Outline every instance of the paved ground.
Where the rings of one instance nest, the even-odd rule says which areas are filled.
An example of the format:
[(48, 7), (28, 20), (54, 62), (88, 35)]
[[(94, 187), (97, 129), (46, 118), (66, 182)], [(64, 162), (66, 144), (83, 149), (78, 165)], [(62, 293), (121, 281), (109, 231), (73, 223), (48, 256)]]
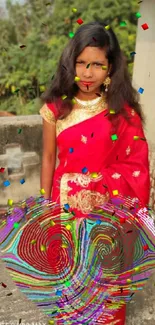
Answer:
[[(21, 325), (48, 325), (48, 318), (32, 303), (28, 301), (22, 293), (16, 288), (6, 270), (0, 261), (0, 282), (4, 282), (7, 286), (7, 288), (0, 287), (0, 325), (19, 325), (21, 322)], [(155, 276), (149, 280), (147, 287), (142, 291), (144, 292), (139, 292), (134, 300), (132, 300), (128, 307), (128, 313), (126, 325), (155, 325), (155, 285), (154, 287), (155, 280)], [(13, 292), (11, 296), (6, 296), (9, 292)]]

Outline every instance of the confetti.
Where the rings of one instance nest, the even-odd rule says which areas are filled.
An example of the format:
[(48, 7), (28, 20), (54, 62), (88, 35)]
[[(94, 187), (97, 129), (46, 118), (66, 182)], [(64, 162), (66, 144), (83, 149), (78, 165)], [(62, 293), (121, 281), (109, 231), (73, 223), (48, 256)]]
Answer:
[(14, 223), (14, 227), (15, 229), (19, 228), (19, 223), (17, 222)]
[(60, 98), (62, 98), (62, 100), (66, 99), (67, 97), (68, 96), (64, 95)]
[(57, 290), (56, 293), (57, 296), (62, 296), (62, 290)]
[(140, 138), (140, 137), (135, 135), (133, 138), (135, 140), (139, 140)]
[(91, 38), (96, 42), (97, 41), (95, 37)]
[(136, 267), (134, 268), (135, 272), (136, 272), (140, 271), (140, 267)]
[(140, 87), (138, 91), (139, 93), (143, 94), (144, 90), (144, 89)]
[(54, 325), (54, 321), (53, 320), (49, 320), (48, 323), (50, 325)]
[(149, 248), (147, 244), (143, 246), (144, 251), (148, 250), (148, 248)]
[(26, 47), (26, 45), (21, 45), (20, 48), (22, 49)]
[(102, 68), (102, 70), (107, 70), (108, 68), (108, 67), (103, 65)]
[(12, 294), (13, 293), (9, 293), (5, 296), (11, 296)]
[(140, 18), (141, 16), (140, 12), (137, 12), (136, 15), (137, 18)]
[(66, 229), (69, 230), (71, 229), (71, 226), (70, 225), (66, 225)]
[(87, 70), (90, 66), (90, 63), (86, 66)]
[(140, 26), (144, 29), (142, 30), (145, 30), (149, 29), (149, 27), (147, 23), (145, 23), (142, 25)]
[(72, 38), (73, 38), (75, 34), (73, 32), (69, 32), (69, 37)]
[(67, 203), (68, 204), (64, 204), (64, 208), (67, 210), (71, 209), (70, 208), (69, 204)]
[(109, 30), (110, 29), (110, 25), (108, 25), (104, 27), (106, 28), (104, 29)]
[(83, 172), (84, 174), (88, 172), (88, 168), (86, 167), (85, 166), (82, 170), (82, 174)]
[(17, 88), (14, 92), (14, 93), (18, 93), (20, 90), (20, 88)]
[(19, 321), (19, 325), (22, 323), (22, 319), (20, 317)]
[(122, 21), (121, 23), (120, 21), (120, 26), (123, 27), (124, 27), (128, 24), (124, 21)]
[(122, 218), (121, 216), (120, 221), (121, 224), (125, 223), (126, 220), (123, 216)]
[(2, 282), (0, 284), (5, 288), (8, 286)]
[(40, 193), (43, 195), (46, 193), (44, 189), (40, 189)]
[(130, 53), (131, 58), (132, 57), (137, 53), (134, 51)]
[(111, 137), (112, 140), (114, 141), (118, 139), (117, 135), (115, 134), (114, 133)]
[(80, 81), (80, 77), (77, 76), (73, 79), (76, 81)]
[(72, 8), (72, 12), (76, 13), (77, 11), (77, 9), (76, 8)]
[(74, 149), (73, 148), (69, 148), (69, 152), (72, 153), (74, 152)]
[(79, 25), (83, 24), (83, 20), (80, 18), (76, 21)]
[(52, 4), (51, 3), (49, 2), (44, 5), (48, 6)]
[(21, 135), (22, 130), (20, 127), (17, 131), (19, 135), (20, 133)]
[(8, 199), (8, 205), (11, 206), (13, 205), (13, 200), (12, 199)]
[(97, 93), (94, 93), (99, 97), (101, 97), (101, 94)]
[(113, 195), (118, 195), (118, 190), (114, 190), (112, 191)]
[(46, 251), (46, 246), (45, 245), (41, 245), (40, 249), (42, 252)]
[(11, 181), (7, 180), (3, 182), (3, 185), (6, 187), (10, 186), (10, 182)]
[(25, 179), (21, 179), (20, 182), (22, 184), (26, 183), (25, 182)]
[(54, 79), (55, 75), (53, 75), (51, 79), (52, 81)]
[(37, 240), (36, 242), (36, 239), (33, 239), (33, 241), (32, 239), (30, 243), (32, 244), (36, 244)]
[(97, 178), (98, 177), (98, 173), (96, 172), (94, 172), (89, 175), (93, 178)]
[(62, 66), (66, 71), (67, 69), (63, 64)]
[(110, 114), (115, 114), (115, 110), (110, 110)]
[(0, 173), (4, 173), (5, 169), (6, 168), (2, 167), (0, 169)]
[(72, 101), (72, 104), (76, 104), (76, 100), (74, 98), (70, 101)]

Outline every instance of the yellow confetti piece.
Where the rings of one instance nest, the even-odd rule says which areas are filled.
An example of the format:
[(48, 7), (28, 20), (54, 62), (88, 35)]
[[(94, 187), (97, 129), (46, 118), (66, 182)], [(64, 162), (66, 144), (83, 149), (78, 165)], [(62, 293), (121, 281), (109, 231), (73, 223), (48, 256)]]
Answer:
[(41, 194), (45, 194), (46, 193), (44, 189), (41, 189), (40, 192)]
[(77, 76), (73, 79), (76, 81), (80, 81), (80, 77)]
[(77, 9), (76, 8), (72, 8), (72, 12), (75, 12), (73, 13), (77, 12)]
[(110, 110), (110, 114), (115, 114), (115, 110)]
[(71, 228), (70, 224), (69, 226), (68, 224), (66, 227), (67, 230), (70, 230)]
[(67, 98), (67, 97), (68, 96), (64, 95), (61, 97), (63, 100)]
[(118, 190), (113, 190), (113, 195), (118, 195)]
[(48, 323), (49, 325), (53, 325), (54, 323), (54, 321), (53, 320), (49, 320)]
[(132, 280), (131, 279), (127, 279), (127, 283), (132, 283)]
[(62, 248), (67, 248), (68, 246), (66, 244), (62, 244)]
[(45, 90), (45, 86), (44, 85), (40, 85), (39, 87), (41, 92), (44, 92)]
[(138, 140), (140, 137), (138, 136), (134, 136), (134, 140)]
[(76, 100), (74, 98), (71, 100), (73, 104), (76, 104)]
[(40, 249), (42, 250), (40, 251), (46, 251), (46, 246), (45, 245), (41, 245)]
[(140, 267), (136, 267), (134, 268), (135, 272), (136, 272), (140, 271)]
[(103, 65), (102, 68), (102, 70), (107, 70), (108, 68), (108, 67)]
[(98, 177), (98, 173), (97, 172), (93, 172), (92, 174), (91, 172), (91, 177), (93, 178), (97, 178)]
[(56, 225), (55, 224), (55, 223), (52, 219), (50, 222), (51, 227), (52, 226)]
[(13, 200), (12, 199), (8, 199), (8, 205), (11, 206), (13, 205)]
[(36, 244), (36, 239), (33, 239), (31, 242), (31, 244)]
[(104, 27), (106, 28), (104, 29), (109, 30), (110, 29), (110, 25), (108, 25)]

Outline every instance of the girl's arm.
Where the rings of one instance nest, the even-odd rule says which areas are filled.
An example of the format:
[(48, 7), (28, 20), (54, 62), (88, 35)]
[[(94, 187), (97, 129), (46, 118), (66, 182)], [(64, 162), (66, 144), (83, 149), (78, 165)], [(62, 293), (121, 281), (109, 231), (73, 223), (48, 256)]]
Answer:
[(42, 159), (41, 178), (41, 186), (45, 191), (44, 197), (47, 199), (51, 198), (52, 185), (53, 181), (53, 177), (55, 169), (56, 159), (56, 127), (55, 123), (48, 123), (44, 118), (43, 120), (43, 150)]

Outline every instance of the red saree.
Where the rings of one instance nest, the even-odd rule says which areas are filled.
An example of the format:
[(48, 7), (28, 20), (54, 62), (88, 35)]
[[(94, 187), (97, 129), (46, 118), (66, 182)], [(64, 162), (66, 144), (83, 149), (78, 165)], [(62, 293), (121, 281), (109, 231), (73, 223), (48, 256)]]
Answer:
[[(126, 105), (125, 108), (131, 117), (131, 125), (121, 114), (117, 134), (111, 136), (111, 123), (108, 118), (108, 111), (100, 108), (98, 111), (91, 111), (86, 108), (73, 109), (69, 116), (63, 120), (58, 120), (55, 105), (49, 103), (44, 105), (40, 112), (43, 118), (52, 123), (56, 123), (57, 141), (59, 164), (54, 173), (53, 186), (51, 195), (53, 200), (61, 204), (68, 204), (75, 213), (77, 217), (86, 216), (94, 206), (102, 204), (110, 198), (120, 194), (126, 196), (130, 196), (134, 201), (137, 197), (143, 205), (149, 204), (150, 183), (148, 153), (148, 147), (143, 130), (140, 118), (131, 108)], [(116, 324), (121, 325), (125, 324), (125, 307), (124, 307), (116, 313), (115, 318), (112, 324)]]

